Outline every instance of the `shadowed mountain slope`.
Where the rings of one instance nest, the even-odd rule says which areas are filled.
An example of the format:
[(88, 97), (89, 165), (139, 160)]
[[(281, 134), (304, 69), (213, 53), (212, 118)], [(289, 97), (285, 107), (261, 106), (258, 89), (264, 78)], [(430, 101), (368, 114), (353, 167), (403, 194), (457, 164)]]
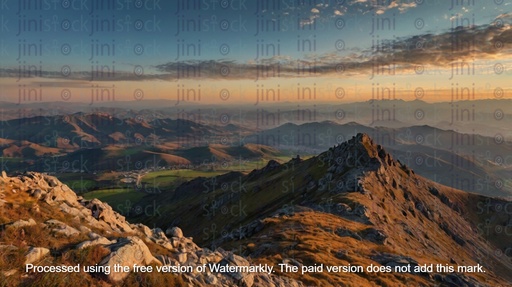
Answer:
[[(185, 183), (174, 191), (160, 194), (146, 199), (165, 203), (161, 211), (165, 216), (148, 218), (138, 215), (133, 219), (158, 225), (177, 224), (203, 244), (210, 243), (214, 246), (228, 247), (259, 262), (278, 264), (284, 262), (297, 265), (381, 265), (385, 266), (435, 264), (454, 267), (453, 272), (367, 273), (329, 273), (287, 274), (309, 285), (320, 286), (436, 286), (493, 286), (510, 283), (512, 266), (507, 252), (511, 247), (509, 237), (504, 231), (510, 229), (510, 215), (503, 210), (512, 203), (505, 200), (481, 196), (440, 185), (418, 175), (390, 155), (365, 134), (359, 134), (348, 141), (334, 147), (316, 157), (304, 161), (297, 157), (284, 165), (271, 160), (266, 167), (246, 175), (232, 173), (212, 178), (201, 178)], [(486, 273), (474, 273), (457, 270), (458, 266), (477, 266), (482, 265)]]

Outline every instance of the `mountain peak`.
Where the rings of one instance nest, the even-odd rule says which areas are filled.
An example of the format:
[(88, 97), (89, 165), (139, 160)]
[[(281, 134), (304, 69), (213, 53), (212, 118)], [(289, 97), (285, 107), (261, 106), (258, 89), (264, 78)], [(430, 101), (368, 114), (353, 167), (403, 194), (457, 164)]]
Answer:
[(328, 155), (333, 158), (338, 165), (342, 164), (346, 166), (361, 169), (371, 169), (378, 168), (381, 166), (394, 166), (395, 164), (390, 154), (387, 153), (382, 146), (375, 143), (367, 133), (358, 133), (349, 140), (338, 145), (332, 148), (327, 151)]
[(368, 134), (364, 133), (359, 133), (354, 136), (353, 136), (351, 140), (356, 142), (363, 143), (368, 143), (373, 144), (373, 141)]

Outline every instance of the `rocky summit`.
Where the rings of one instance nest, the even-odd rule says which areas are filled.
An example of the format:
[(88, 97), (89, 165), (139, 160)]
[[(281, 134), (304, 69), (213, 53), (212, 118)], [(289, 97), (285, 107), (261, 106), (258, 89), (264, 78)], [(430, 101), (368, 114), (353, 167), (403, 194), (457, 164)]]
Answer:
[[(349, 140), (331, 148), (315, 157), (298, 161), (294, 160), (280, 165), (270, 163), (262, 170), (252, 172), (238, 179), (245, 186), (247, 191), (238, 192), (232, 201), (232, 192), (218, 188), (203, 195), (203, 201), (187, 208), (189, 216), (196, 209), (204, 212), (195, 214), (198, 218), (206, 217), (220, 228), (221, 234), (213, 240), (215, 246), (238, 250), (238, 254), (252, 258), (253, 262), (278, 266), (284, 264), (297, 267), (298, 272), (276, 270), (277, 274), (291, 277), (309, 286), (505, 286), (511, 283), (512, 263), (507, 253), (512, 248), (510, 239), (504, 230), (510, 227), (510, 214), (503, 211), (511, 202), (504, 199), (481, 196), (437, 184), (417, 174), (407, 166), (396, 160), (366, 134), (358, 134)], [(244, 214), (237, 216), (226, 216), (212, 208), (228, 209), (244, 203)], [(194, 232), (201, 221), (195, 223), (196, 228), (179, 212), (175, 212), (186, 232)], [(330, 272), (326, 269), (333, 266), (345, 271), (362, 267), (364, 272)], [(217, 185), (222, 186), (233, 180), (217, 177)], [(215, 199), (216, 206), (204, 204), (204, 198)], [(403, 267), (404, 272), (394, 272), (396, 267)], [(210, 207), (205, 213), (200, 206)], [(315, 270), (315, 266), (325, 268), (321, 271)]]

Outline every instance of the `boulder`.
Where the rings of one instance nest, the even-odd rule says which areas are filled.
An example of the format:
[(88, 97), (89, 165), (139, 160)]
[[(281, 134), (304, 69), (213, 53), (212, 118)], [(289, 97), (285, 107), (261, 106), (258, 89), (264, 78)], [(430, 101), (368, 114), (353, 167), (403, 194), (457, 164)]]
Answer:
[(114, 211), (108, 204), (104, 203), (97, 199), (94, 199), (90, 201), (85, 201), (82, 203), (85, 207), (91, 211), (93, 218), (100, 222), (104, 223), (113, 230), (119, 232), (128, 232), (133, 233), (134, 231), (126, 221), (125, 217)]
[(173, 226), (175, 227), (169, 227), (166, 231), (166, 235), (171, 236), (169, 237), (173, 237), (182, 238), (183, 237), (183, 233), (181, 229), (179, 227)]
[(48, 190), (48, 192), (42, 194), (41, 199), (47, 203), (51, 205), (56, 204), (60, 202), (67, 202), (71, 204), (77, 202), (77, 197), (75, 193), (65, 185), (55, 185)]
[[(141, 239), (137, 237), (132, 236), (125, 238), (120, 238), (117, 243), (108, 246), (111, 252), (111, 253), (100, 262), (100, 265), (109, 266), (111, 270), (114, 270), (114, 265), (119, 264), (123, 266), (130, 266), (131, 269), (134, 264), (145, 266), (152, 263), (161, 264), (151, 253), (149, 249)], [(121, 281), (127, 277), (130, 273), (118, 272), (112, 272), (106, 275), (111, 282), (117, 282)]]
[(58, 235), (66, 237), (70, 237), (78, 235), (80, 233), (77, 229), (73, 228), (62, 222), (54, 219), (50, 219), (45, 222), (46, 227), (50, 229), (55, 235)]
[(367, 229), (366, 229), (361, 232), (364, 239), (378, 244), (382, 244), (386, 242), (387, 238), (387, 235), (383, 232), (374, 228), (369, 228)]
[(216, 277), (212, 274), (207, 274), (204, 279), (205, 279), (205, 282), (211, 286), (217, 284), (218, 281)]
[(412, 271), (415, 266), (418, 266), (418, 262), (410, 257), (401, 255), (386, 253), (377, 253), (379, 254), (372, 255), (370, 258), (375, 261), (382, 265), (386, 266), (390, 266), (394, 268), (396, 266), (405, 266), (409, 265), (412, 266), (411, 271), (411, 273), (413, 273)]
[(77, 216), (81, 218), (85, 218), (88, 215), (87, 212), (83, 212), (83, 211), (75, 207), (69, 206), (67, 203), (63, 202), (59, 207), (62, 212), (69, 214), (69, 215), (74, 217)]
[(28, 251), (25, 256), (25, 264), (32, 264), (39, 261), (44, 258), (44, 257), (50, 253), (50, 250), (46, 248), (40, 247), (31, 247)]
[(77, 245), (76, 248), (80, 250), (91, 246), (100, 245), (110, 245), (115, 243), (115, 241), (111, 241), (104, 237), (100, 237), (95, 239), (82, 242)]
[(183, 264), (187, 262), (187, 253), (183, 252), (177, 254), (177, 259), (180, 264)]
[(45, 176), (45, 179), (50, 187), (54, 187), (58, 186), (60, 182), (59, 183), (58, 179), (52, 176)]
[(34, 198), (39, 199), (40, 199), (42, 195), (42, 191), (39, 189), (38, 189), (34, 191), (33, 196)]
[(36, 225), (36, 222), (31, 218), (27, 220), (19, 220), (7, 225), (15, 228), (21, 228), (29, 226), (33, 226)]
[[(236, 272), (232, 272), (227, 274), (234, 279), (235, 279), (235, 282), (239, 282), (239, 286), (248, 287), (249, 287), (253, 286), (254, 282), (254, 274), (252, 273)], [(232, 253), (230, 253), (227, 257), (223, 258), (219, 263), (220, 265), (241, 266), (248, 266), (249, 262), (245, 259), (244, 258), (239, 256)]]
[(341, 237), (351, 237), (357, 240), (362, 240), (361, 236), (356, 232), (354, 232), (348, 229), (344, 228), (338, 228), (335, 230), (335, 234)]

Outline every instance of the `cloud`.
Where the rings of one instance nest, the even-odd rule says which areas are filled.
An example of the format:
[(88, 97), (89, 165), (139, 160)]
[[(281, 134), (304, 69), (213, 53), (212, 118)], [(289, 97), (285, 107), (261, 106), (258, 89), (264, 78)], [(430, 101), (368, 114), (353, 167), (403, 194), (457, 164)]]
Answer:
[[(77, 81), (81, 81), (85, 82), (89, 81), (136, 81), (158, 79), (165, 79), (168, 75), (158, 74), (152, 74), (148, 75), (142, 74), (139, 75), (135, 72), (131, 71), (123, 71), (117, 70), (111, 73), (106, 72), (101, 75), (101, 71), (97, 71), (93, 72), (89, 71), (77, 71), (66, 73), (59, 71), (60, 72), (52, 71), (46, 71), (42, 70), (40, 71), (36, 71), (31, 74), (22, 71), (23, 77), (21, 78), (40, 78), (59, 79), (66, 80), (66, 82)], [(0, 78), (20, 78), (20, 72), (18, 69), (8, 68), (0, 68)]]
[(496, 17), (494, 22), (493, 23), (499, 22), (501, 24), (510, 26), (511, 24), (512, 26), (512, 12), (508, 13), (505, 13), (501, 14)]
[(407, 3), (403, 2), (398, 5), (398, 10), (402, 13), (403, 13), (408, 10), (408, 9), (417, 7), (416, 3), (414, 2)]
[[(336, 51), (319, 55), (308, 55), (300, 59), (295, 59), (288, 56), (282, 56), (241, 63), (222, 60), (201, 64), (208, 72), (202, 74), (206, 77), (218, 79), (257, 79), (277, 77), (311, 77), (335, 75), (339, 75), (341, 71), (344, 76), (367, 75), (377, 65), (381, 67), (392, 66), (398, 71), (413, 72), (417, 65), (435, 66), (447, 69), (453, 63), (459, 61), (469, 61), (507, 59), (512, 53), (512, 26), (507, 22), (512, 19), (511, 15), (500, 15), (490, 24), (473, 27), (457, 27), (439, 34), (422, 34), (382, 42), (377, 46), (365, 50), (355, 51), (347, 55), (346, 51), (342, 54)], [(171, 73), (177, 64), (168, 63), (156, 67), (163, 72)], [(224, 65), (229, 74), (219, 74), (219, 70), (207, 70), (207, 66), (220, 66)]]
[(462, 17), (463, 15), (459, 13), (458, 13), (454, 15), (452, 15), (449, 19), (450, 21), (454, 21), (458, 18)]
[[(391, 1), (373, 0), (345, 0), (341, 1), (333, 1), (331, 5), (327, 3), (315, 3), (318, 2), (331, 2), (331, 1), (292, 1), (298, 5), (288, 5), (279, 12), (272, 15), (277, 17), (277, 13), (284, 18), (292, 15), (299, 18), (299, 25), (302, 27), (310, 25), (314, 25), (317, 21), (327, 21), (333, 17), (337, 17), (352, 13), (360, 14), (375, 13), (379, 15), (385, 14), (388, 10), (397, 9), (402, 13), (406, 12), (409, 9), (417, 6), (415, 2), (411, 2), (411, 0), (395, 0)], [(268, 13), (268, 10), (261, 10), (260, 13)]]
[(391, 2), (388, 6), (388, 10), (389, 9), (395, 8), (400, 6), (397, 1), (395, 1)]
[[(445, 68), (458, 61), (499, 60), (506, 60), (511, 58), (512, 52), (512, 13), (498, 15), (490, 24), (467, 27), (456, 27), (439, 34), (422, 34), (390, 40), (382, 41), (377, 45), (363, 50), (345, 51), (341, 53), (337, 51), (328, 52), (323, 54), (307, 55), (299, 59), (284, 55), (268, 58), (248, 61), (243, 63), (227, 59), (172, 61), (153, 66), (154, 74), (137, 76), (132, 72), (117, 71), (113, 77), (94, 79), (96, 81), (134, 81), (155, 80), (176, 81), (182, 79), (195, 79), (202, 80), (206, 79), (223, 80), (284, 78), (299, 78), (303, 77), (368, 75), (376, 65), (382, 67), (391, 66), (395, 67), (396, 71), (411, 72), (419, 65), (434, 66)], [(41, 71), (41, 77), (66, 80), (85, 81), (91, 78), (90, 72), (76, 72), (65, 76), (60, 72)], [(19, 72), (15, 69), (0, 69), (0, 77), (17, 77)]]
[(417, 7), (417, 3), (413, 1), (401, 0), (388, 1), (372, 0), (371, 1), (365, 0), (354, 0), (348, 4), (355, 7), (364, 14), (365, 14), (374, 10), (377, 15), (381, 15), (392, 9), (398, 9), (400, 13), (405, 13), (409, 9)]
[[(288, 5), (275, 14), (272, 12), (275, 17), (278, 14), (283, 17), (289, 17), (292, 15), (295, 17), (299, 17), (299, 22), (302, 27), (315, 24), (316, 21), (321, 21), (328, 20), (329, 18), (341, 16), (352, 13), (359, 14), (375, 13), (379, 15), (385, 14), (389, 10), (397, 10), (401, 13), (405, 13), (409, 9), (417, 7), (416, 1), (408, 0), (395, 0), (391, 1), (373, 0), (344, 0), (342, 1), (291, 1), (297, 4), (295, 5)], [(262, 13), (270, 13), (265, 8), (259, 12)], [(315, 3), (318, 2), (329, 2), (332, 4), (324, 3)]]

